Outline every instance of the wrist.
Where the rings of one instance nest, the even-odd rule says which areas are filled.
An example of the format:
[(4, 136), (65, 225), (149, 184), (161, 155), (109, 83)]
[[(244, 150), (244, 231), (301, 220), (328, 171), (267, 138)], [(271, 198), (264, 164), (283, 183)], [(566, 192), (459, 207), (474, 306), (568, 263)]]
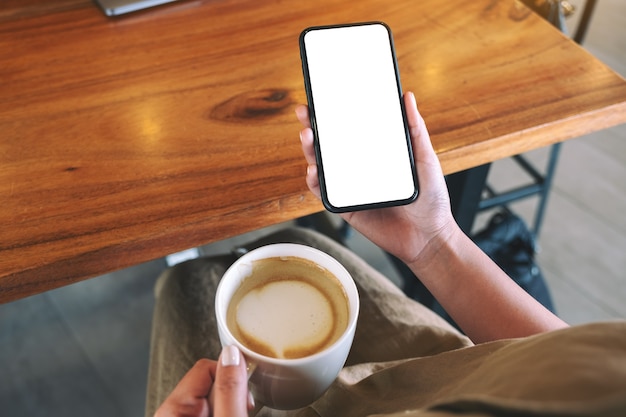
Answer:
[(432, 238), (427, 241), (420, 253), (412, 259), (405, 262), (414, 273), (421, 279), (425, 278), (430, 275), (427, 271), (433, 271), (437, 264), (445, 265), (449, 256), (456, 253), (455, 248), (461, 244), (462, 239), (467, 238), (463, 231), (458, 226), (454, 219), (451, 219), (444, 224)]

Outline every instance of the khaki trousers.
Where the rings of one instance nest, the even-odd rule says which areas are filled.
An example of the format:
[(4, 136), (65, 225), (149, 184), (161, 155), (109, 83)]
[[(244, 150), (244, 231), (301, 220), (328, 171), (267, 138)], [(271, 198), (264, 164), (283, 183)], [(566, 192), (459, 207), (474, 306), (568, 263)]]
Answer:
[[(271, 243), (301, 243), (324, 251), (342, 263), (354, 278), (359, 291), (361, 306), (354, 342), (345, 367), (333, 385), (318, 401), (303, 409), (286, 412), (259, 407), (255, 412), (258, 416), (312, 416), (427, 415), (447, 416), (462, 412), (466, 415), (557, 415), (626, 415), (626, 323), (621, 322), (560, 331), (520, 340), (501, 341), (474, 346), (471, 341), (430, 310), (408, 298), (387, 279), (346, 248), (322, 235), (307, 229), (289, 228), (243, 246), (248, 250)], [(214, 297), (220, 278), (236, 257), (228, 254), (223, 256), (191, 260), (166, 270), (157, 282), (146, 407), (146, 416), (151, 416), (193, 364), (200, 358), (216, 359), (221, 351), (215, 320)], [(604, 341), (589, 349), (589, 340)], [(600, 378), (589, 380), (590, 372)]]

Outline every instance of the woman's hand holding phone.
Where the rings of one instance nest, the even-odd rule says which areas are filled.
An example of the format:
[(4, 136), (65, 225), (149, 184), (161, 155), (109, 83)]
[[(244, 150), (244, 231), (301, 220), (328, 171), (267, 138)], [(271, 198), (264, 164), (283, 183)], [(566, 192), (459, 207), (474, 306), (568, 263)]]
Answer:
[[(381, 248), (395, 255), (406, 263), (410, 263), (420, 259), (429, 242), (435, 242), (437, 239), (457, 231), (458, 227), (451, 214), (449, 197), (439, 161), (432, 146), (424, 121), (418, 111), (413, 93), (407, 92), (403, 97), (412, 145), (415, 157), (420, 186), (420, 196), (413, 204), (370, 210), (343, 213), (340, 215), (357, 230)], [(296, 108), (296, 115), (304, 127), (300, 133), (303, 152), (308, 164), (306, 183), (313, 194), (320, 198), (320, 187), (317, 172), (316, 156), (313, 145), (313, 136), (307, 106), (301, 105)]]

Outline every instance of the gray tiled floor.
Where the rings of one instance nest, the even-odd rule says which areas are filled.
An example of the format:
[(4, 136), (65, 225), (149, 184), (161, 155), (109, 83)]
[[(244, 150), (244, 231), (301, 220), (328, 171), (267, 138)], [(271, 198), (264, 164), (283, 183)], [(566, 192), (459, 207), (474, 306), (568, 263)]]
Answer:
[[(165, 265), (164, 259), (0, 306), (0, 415), (13, 417), (30, 416), (139, 416), (143, 411), (154, 281)], [(559, 314), (572, 324), (614, 318), (626, 318), (626, 219), (626, 125), (568, 142), (564, 145), (541, 236), (539, 261), (553, 294)], [(626, 3), (622, 0), (601, 0), (598, 5), (585, 45), (593, 53), (622, 74), (626, 74)], [(374, 265), (392, 276), (393, 271), (380, 251), (357, 235), (353, 235), (348, 244)], [(505, 159), (492, 167), (492, 179), (508, 183), (515, 180), (515, 171)], [(240, 238), (201, 249), (205, 253), (229, 250)], [(526, 216), (532, 212), (534, 201), (527, 201), (515, 206), (516, 211)], [(543, 161), (547, 150), (538, 150), (529, 155), (533, 160)]]

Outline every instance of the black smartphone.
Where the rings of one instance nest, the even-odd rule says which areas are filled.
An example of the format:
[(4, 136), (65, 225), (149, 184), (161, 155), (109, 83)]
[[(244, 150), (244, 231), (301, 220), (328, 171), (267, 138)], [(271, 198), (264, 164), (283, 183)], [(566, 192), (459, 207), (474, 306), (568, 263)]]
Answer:
[(309, 27), (300, 34), (300, 50), (311, 124), (313, 132), (323, 204), (330, 212), (343, 212), (407, 204), (415, 200), (418, 194), (418, 183), (415, 164), (402, 97), (402, 92), (391, 30), (382, 21), (351, 24)]

